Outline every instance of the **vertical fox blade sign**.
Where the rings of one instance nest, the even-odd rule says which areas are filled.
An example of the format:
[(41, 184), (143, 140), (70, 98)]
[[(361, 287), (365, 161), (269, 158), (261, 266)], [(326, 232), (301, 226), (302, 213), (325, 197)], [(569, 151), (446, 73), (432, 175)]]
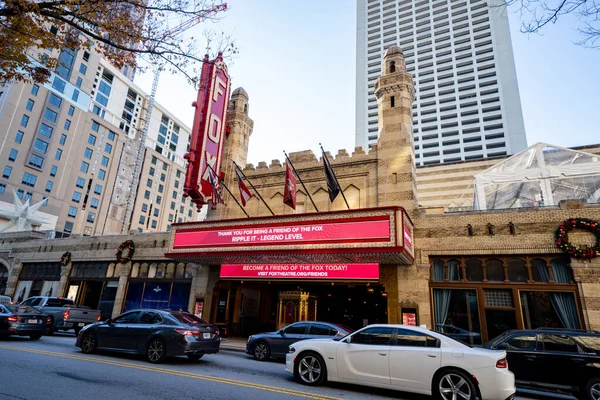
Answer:
[(184, 156), (188, 161), (184, 189), (184, 197), (190, 197), (192, 202), (196, 204), (198, 209), (212, 200), (213, 189), (209, 177), (210, 171), (209, 164), (220, 177), (220, 159), (222, 154), (225, 137), (227, 112), (230, 88), (230, 81), (226, 66), (223, 61), (221, 52), (215, 60), (209, 60), (205, 54), (201, 75), (197, 99), (192, 105), (195, 109), (189, 152)]

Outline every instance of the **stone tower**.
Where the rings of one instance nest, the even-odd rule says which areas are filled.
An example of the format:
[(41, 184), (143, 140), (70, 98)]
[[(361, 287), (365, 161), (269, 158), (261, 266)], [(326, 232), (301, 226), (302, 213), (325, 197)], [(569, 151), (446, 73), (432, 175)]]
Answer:
[(412, 105), (414, 98), (414, 90), (412, 76), (407, 72), (403, 52), (398, 46), (392, 46), (386, 50), (382, 63), (382, 74), (374, 83), (375, 95), (378, 101), (379, 136), (377, 144), (378, 170), (378, 206), (403, 206), (411, 217), (417, 206), (416, 174), (412, 141)]
[[(240, 167), (244, 168), (247, 161), (249, 138), (253, 131), (253, 121), (249, 116), (249, 95), (241, 86), (232, 92), (227, 115), (227, 127), (228, 131), (221, 159), (221, 170), (224, 176), (223, 178), (227, 186), (235, 196), (238, 196), (237, 178), (232, 161), (235, 161)], [(225, 219), (227, 214), (226, 208), (238, 208), (234, 201), (223, 187), (223, 196), (226, 206), (219, 204), (216, 211), (209, 210), (207, 219)]]

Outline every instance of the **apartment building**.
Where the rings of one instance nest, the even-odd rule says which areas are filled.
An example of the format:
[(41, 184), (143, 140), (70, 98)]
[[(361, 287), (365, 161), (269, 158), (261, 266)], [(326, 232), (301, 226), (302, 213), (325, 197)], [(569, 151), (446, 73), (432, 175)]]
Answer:
[(507, 14), (501, 1), (488, 2), (481, 0), (357, 0), (356, 140), (356, 145), (369, 147), (375, 144), (379, 135), (377, 101), (374, 94), (374, 83), (381, 72), (381, 60), (386, 48), (396, 44), (402, 48), (408, 71), (414, 76), (415, 100), (413, 104), (413, 139), (417, 166), (476, 159), (513, 154), (527, 147)]

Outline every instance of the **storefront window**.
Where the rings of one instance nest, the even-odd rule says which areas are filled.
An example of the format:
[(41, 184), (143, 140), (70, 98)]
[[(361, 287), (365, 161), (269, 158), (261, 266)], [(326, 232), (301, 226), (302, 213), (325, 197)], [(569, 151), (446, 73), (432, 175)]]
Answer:
[(524, 326), (527, 329), (535, 329), (541, 327), (578, 329), (580, 327), (575, 302), (574, 293), (569, 292), (520, 291), (520, 295)]
[(186, 283), (174, 283), (173, 285), (169, 307), (170, 309), (177, 310), (183, 310), (188, 311), (188, 307), (190, 291), (190, 284)]
[(433, 289), (434, 307), (435, 330), (455, 339), (470, 344), (481, 344), (481, 335), (476, 290)]
[(124, 312), (135, 309), (140, 308), (140, 303), (142, 295), (144, 288), (144, 282), (130, 282), (128, 286), (127, 294), (123, 311)]

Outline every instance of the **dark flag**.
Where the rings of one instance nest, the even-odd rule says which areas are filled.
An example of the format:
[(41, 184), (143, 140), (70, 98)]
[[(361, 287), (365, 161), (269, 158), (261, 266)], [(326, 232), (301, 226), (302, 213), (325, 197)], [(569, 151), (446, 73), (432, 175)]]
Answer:
[(296, 208), (296, 179), (290, 167), (289, 162), (286, 165), (286, 174), (285, 183), (283, 203), (295, 210)]
[(325, 172), (326, 176), (327, 184), (330, 200), (332, 202), (333, 202), (341, 190), (339, 183), (329, 163), (326, 155), (324, 151), (322, 151)]

